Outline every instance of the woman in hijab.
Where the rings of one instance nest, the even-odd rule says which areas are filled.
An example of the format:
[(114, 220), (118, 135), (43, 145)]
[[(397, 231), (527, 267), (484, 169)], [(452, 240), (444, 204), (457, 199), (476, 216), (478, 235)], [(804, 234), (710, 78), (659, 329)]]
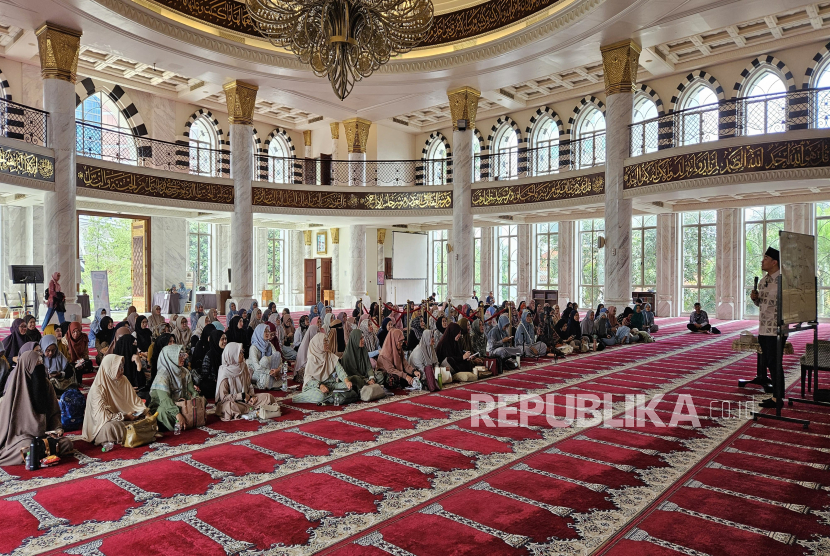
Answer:
[(369, 318), (374, 319), (375, 323), (379, 322), (380, 318), (379, 309), (379, 304), (376, 302), (372, 302), (369, 309)]
[(498, 318), (498, 324), (491, 329), (488, 335), (488, 351), (491, 357), (497, 357), (502, 360), (514, 357), (521, 354), (522, 349), (512, 347), (512, 342), (513, 338), (509, 332), (511, 327), (509, 318), (506, 313), (502, 313)]
[(381, 383), (383, 378), (383, 373), (375, 370), (371, 363), (362, 333), (358, 328), (351, 331), (347, 345), (340, 362), (349, 379), (353, 384), (356, 390), (362, 389), (365, 385), (370, 384)]
[(380, 329), (377, 334), (378, 342), (378, 346), (382, 347), (387, 336), (389, 332), (393, 327), (392, 324), (392, 319), (389, 317), (385, 317), (382, 322)]
[(254, 308), (251, 312), (251, 318), (248, 326), (252, 331), (258, 327), (262, 322), (262, 311), (258, 308)]
[(132, 333), (135, 331), (135, 322), (138, 315), (137, 310), (135, 306), (129, 306), (127, 312), (125, 320), (128, 324)]
[(45, 367), (39, 363), (39, 354), (33, 350), (20, 356), (17, 368), (11, 373), (7, 382), (4, 396), (0, 400), (0, 465), (22, 465), (21, 448), (28, 448), (33, 438), (46, 436), (47, 431), (52, 431), (50, 445), (56, 443), (56, 455), (63, 456), (75, 451), (72, 442), (63, 436), (59, 406), (54, 390), (47, 377)]
[(122, 373), (127, 381), (135, 388), (146, 390), (148, 380), (144, 373), (135, 338), (130, 334), (124, 334), (115, 341), (115, 346), (112, 355), (116, 355), (123, 358), (123, 368)]
[(234, 302), (230, 302), (228, 311), (226, 317), (228, 321), (234, 317), (238, 314), (237, 310), (236, 305)]
[(425, 373), (434, 372), (434, 367), (438, 366), (438, 360), (435, 350), (434, 331), (430, 330), (425, 330), (420, 338), (419, 343), (411, 353), (409, 360), (410, 365), (414, 368), (416, 373)]
[(377, 357), (379, 346), (378, 335), (377, 337), (375, 324), (368, 315), (363, 315), (361, 322), (359, 324), (359, 328), (362, 332), (366, 347), (370, 358)]
[(547, 347), (542, 341), (538, 341), (535, 327), (533, 323), (533, 317), (529, 310), (525, 309), (522, 314), (520, 323), (517, 328), (514, 343), (515, 347), (521, 347), (523, 351), (523, 355), (527, 357), (540, 357), (546, 355), (547, 351)]
[[(193, 351), (190, 359), (191, 363), (191, 369), (198, 372), (201, 368), (203, 360), (209, 349), (209, 344), (212, 333), (216, 330), (212, 323), (205, 326)], [(197, 387), (200, 384), (194, 379), (197, 385)]]
[(95, 311), (95, 316), (92, 323), (90, 325), (90, 330), (89, 339), (90, 343), (89, 347), (94, 347), (95, 338), (100, 329), (101, 320), (105, 316), (107, 316), (107, 312), (105, 308), (100, 308)]
[(424, 331), (423, 320), (419, 310), (412, 319), (408, 336), (406, 349), (410, 352), (414, 350), (419, 344)]
[(460, 344), (461, 334), (461, 329), (457, 323), (450, 323), (436, 348), (436, 355), (442, 366), (448, 367), (450, 371), (454, 376), (460, 373), (469, 373), (470, 376), (465, 376), (459, 377), (462, 381), (475, 380), (472, 374), (473, 365), (472, 360), (472, 354), (468, 351), (463, 351)]
[(449, 324), (449, 319), (445, 316), (440, 316), (436, 322), (436, 330), (437, 334), (436, 338), (436, 342), (440, 342), (440, 341), (444, 334)]
[(161, 314), (161, 308), (159, 305), (155, 305), (149, 318), (148, 319), (148, 326), (151, 331), (153, 339), (157, 338), (162, 332), (158, 329), (163, 325), (166, 324), (166, 320)]
[(198, 321), (201, 317), (205, 316), (203, 305), (201, 302), (197, 302), (194, 311), (190, 313), (189, 318), (190, 316), (190, 328), (192, 329), (196, 328)]
[(5, 349), (0, 344), (0, 397), (1, 399), (5, 391), (7, 382), (10, 376), (12, 370), (12, 366), (8, 359), (6, 358), (5, 353)]
[(187, 349), (189, 349), (192, 335), (192, 331), (188, 325), (188, 319), (182, 315), (175, 322), (175, 327), (172, 331), (177, 343), (183, 346)]
[(90, 360), (88, 345), (89, 341), (86, 334), (82, 333), (82, 325), (78, 322), (71, 322), (68, 330), (68, 334), (62, 340), (67, 346), (70, 355), (69, 360), (76, 368), (76, 376), (81, 376), (85, 373), (93, 371), (93, 366)]
[(104, 354), (113, 340), (114, 334), (115, 333), (113, 320), (108, 316), (106, 316), (101, 319), (100, 328), (95, 338), (95, 348), (98, 353)]
[(389, 333), (378, 356), (377, 366), (377, 370), (386, 373), (386, 382), (390, 388), (395, 389), (398, 385), (403, 386), (411, 385), (415, 377), (420, 377), (420, 371), (418, 371), (410, 364), (406, 360), (403, 353), (404, 341), (403, 334), (398, 328), (393, 328)]
[(254, 383), (258, 389), (279, 389), (282, 385), (281, 368), (282, 360), (280, 352), (275, 351), (271, 343), (271, 330), (264, 324), (259, 324), (253, 332), (251, 344), (247, 361)]
[(253, 387), (251, 373), (246, 364), (241, 343), (229, 343), (222, 353), (222, 363), (219, 369), (215, 397), (216, 402), (215, 413), (222, 421), (228, 421), (236, 419), (248, 414), (253, 410), (262, 406), (275, 404), (276, 401), (272, 395), (266, 393), (256, 394)]
[(307, 331), (309, 326), (310, 320), (308, 316), (305, 315), (300, 317), (299, 322), (299, 329), (295, 330), (292, 346), (295, 351), (298, 350), (301, 343)]
[(47, 302), (47, 311), (41, 328), (45, 329), (52, 317), (54, 313), (58, 314), (59, 323), (65, 322), (64, 313), (65, 306), (60, 300), (65, 299), (64, 295), (61, 291), (59, 280), (62, 275), (58, 272), (53, 273), (46, 292)]
[(149, 327), (149, 323), (147, 317), (143, 315), (138, 315), (134, 323), (134, 328), (133, 335), (137, 341), (137, 346), (140, 353), (146, 354), (152, 344), (152, 332)]
[(284, 308), (282, 313), (281, 320), (281, 325), (283, 329), (284, 333), (284, 337), (283, 344), (288, 346), (292, 345), (294, 341), (295, 329), (292, 317), (288, 308)]
[(127, 335), (131, 335), (127, 326), (125, 326), (114, 330), (113, 338), (109, 345), (106, 352), (98, 354), (101, 355), (100, 363), (105, 355), (111, 354), (115, 353), (115, 347), (118, 341), (122, 336)]
[(170, 333), (164, 333), (155, 340), (153, 345), (148, 353), (150, 364), (151, 382), (154, 380), (158, 370), (158, 359), (164, 347), (176, 344), (174, 336)]
[(225, 331), (229, 343), (233, 342), (242, 343), (243, 345), (243, 350), (247, 349), (249, 345), (249, 340), (245, 326), (245, 321), (241, 315), (237, 315), (231, 319), (231, 320)]
[(125, 436), (128, 423), (144, 417), (147, 413), (147, 409), (124, 375), (125, 359), (119, 355), (110, 354), (105, 357), (88, 394), (83, 425), (82, 440), (99, 445), (109, 442), (122, 444)]
[(580, 326), (583, 338), (583, 340), (593, 343), (595, 339), (595, 315), (594, 311), (589, 309), (585, 317), (582, 321)]
[(470, 353), (474, 353), (472, 349), (472, 341), (469, 328), (469, 321), (466, 317), (462, 317), (458, 319), (458, 324), (461, 331), (461, 336), (459, 340), (460, 347), (462, 351), (469, 351)]
[(222, 357), (223, 351), (228, 342), (223, 331), (214, 330), (209, 333), (205, 332), (204, 336), (208, 336), (208, 346), (207, 351), (202, 360), (198, 373), (192, 373), (195, 381), (198, 375), (198, 380), (197, 384), (202, 392), (207, 394), (216, 392), (216, 388), (218, 381), (219, 369), (222, 364)]
[(73, 384), (80, 386), (81, 382), (76, 377), (75, 369), (68, 361), (59, 350), (55, 336), (51, 335), (44, 335), (40, 342), (41, 351), (43, 353), (47, 376), (56, 392), (56, 395), (60, 395)]
[(563, 331), (562, 337), (564, 342), (571, 345), (576, 350), (580, 350), (582, 345), (582, 331), (579, 319), (579, 314), (577, 310), (572, 310), (569, 314), (567, 326)]
[(484, 332), (481, 320), (477, 318), (472, 322), (471, 329), (471, 351), (474, 353), (478, 353), (481, 358), (485, 357), (487, 353), (487, 339)]
[(192, 382), (192, 378), (189, 372), (182, 366), (187, 355), (181, 345), (173, 344), (163, 348), (157, 362), (158, 370), (150, 390), (150, 401), (149, 408), (151, 413), (158, 413), (158, 423), (167, 430), (173, 430), (178, 422), (181, 431), (185, 429), (185, 422), (175, 402), (181, 399), (193, 399), (198, 395)]
[[(284, 333), (284, 328), (278, 323), (268, 322), (264, 323), (269, 327), (271, 334), (271, 343), (274, 347), (281, 355), (283, 361), (295, 361), (297, 357), (297, 353), (290, 345), (286, 345)], [(272, 319), (277, 319), (276, 315), (272, 315)]]
[(302, 376), (303, 371), (308, 359), (308, 350), (311, 339), (318, 334), (318, 324), (311, 324), (308, 329), (298, 349), (294, 367), (294, 378), (295, 382), (300, 382), (299, 378)]
[(18, 356), (22, 346), (28, 342), (26, 335), (27, 329), (26, 322), (22, 319), (18, 318), (13, 321), (10, 327), (10, 335), (2, 341), (3, 343), (7, 358), (11, 360)]
[(316, 317), (322, 318), (325, 313), (325, 307), (322, 302), (318, 302), (317, 304), (312, 306), (310, 310), (309, 317), (310, 320)]
[(326, 347), (327, 339), (325, 334), (317, 333), (310, 341), (308, 347), (308, 358), (304, 371), (302, 392), (292, 398), (292, 403), (319, 403), (324, 401), (333, 390), (351, 390), (353, 386), (342, 366), (335, 355)]
[(270, 302), (269, 302), (267, 307), (262, 316), (262, 320), (266, 322), (268, 321), (271, 314), (276, 313), (276, 303), (272, 301)]
[(39, 343), (42, 336), (41, 332), (37, 328), (35, 317), (30, 315), (26, 317), (27, 330), (26, 335), (27, 340), (32, 342)]

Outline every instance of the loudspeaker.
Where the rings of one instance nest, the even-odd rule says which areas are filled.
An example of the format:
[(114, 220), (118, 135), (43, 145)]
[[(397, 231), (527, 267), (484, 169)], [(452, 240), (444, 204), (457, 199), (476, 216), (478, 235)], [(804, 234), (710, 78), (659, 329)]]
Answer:
[(227, 269), (228, 275), (228, 280), (230, 283), (231, 279), (231, 269), (229, 268)]

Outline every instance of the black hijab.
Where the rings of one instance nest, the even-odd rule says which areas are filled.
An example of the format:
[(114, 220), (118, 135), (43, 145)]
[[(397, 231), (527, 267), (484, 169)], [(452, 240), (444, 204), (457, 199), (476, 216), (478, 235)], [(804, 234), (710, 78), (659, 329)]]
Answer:
[[(41, 332), (36, 328), (31, 330), (27, 330), (25, 336), (27, 340), (32, 342), (39, 343), (42, 336)], [(30, 320), (34, 320), (34, 317), (29, 317), (26, 321), (27, 325)]]
[(147, 317), (143, 315), (139, 315), (136, 319), (135, 324), (135, 331), (138, 350), (141, 352), (146, 353), (152, 343), (152, 331), (148, 328), (142, 328), (143, 321), (147, 321)]
[(212, 370), (218, 373), (218, 370), (222, 363), (222, 356), (224, 349), (220, 347), (220, 341), (225, 332), (215, 329), (210, 333), (208, 349), (205, 355), (209, 360)]
[(456, 323), (450, 323), (447, 328), (441, 339), (436, 347), (436, 353), (439, 363), (448, 358), (463, 358), (463, 352), (459, 343), (455, 337), (462, 333), (461, 327)]
[(63, 321), (65, 322), (60, 324), (60, 328), (62, 332), (62, 337), (66, 337), (68, 333), (69, 327), (71, 323), (70, 321)]
[(123, 357), (124, 375), (134, 387), (142, 387), (146, 382), (142, 371), (140, 372), (132, 358), (137, 352), (136, 343), (136, 338), (129, 334), (123, 334), (116, 342), (113, 353)]
[(100, 324), (100, 329), (96, 335), (96, 339), (108, 344), (112, 342), (115, 330), (108, 327), (113, 322), (112, 317), (106, 316), (101, 319)]
[(154, 343), (153, 353), (151, 359), (151, 373), (153, 378), (155, 378), (157, 371), (157, 363), (162, 350), (170, 343), (171, 338), (174, 338), (171, 333), (164, 333), (157, 338)]
[(17, 357), (22, 346), (28, 342), (28, 340), (24, 334), (20, 334), (19, 329), (19, 325), (24, 322), (23, 319), (18, 318), (13, 321), (10, 327), (10, 334), (3, 342), (7, 358), (11, 361), (13, 357)]
[(386, 337), (388, 334), (387, 326), (390, 321), (391, 323), (391, 318), (387, 317), (382, 320), (381, 328), (378, 332), (377, 336), (378, 340), (378, 346), (382, 346)]
[(225, 331), (229, 343), (231, 342), (244, 343), (247, 341), (245, 328), (239, 329), (238, 327), (241, 317), (237, 315), (232, 318)]
[(194, 348), (191, 360), (192, 364), (190, 365), (195, 369), (200, 369), (203, 360), (209, 349), (210, 340), (212, 333), (217, 330), (213, 324), (206, 324), (203, 328), (201, 335), (198, 338), (198, 342)]
[(45, 364), (37, 364), (31, 375), (26, 377), (31, 402), (33, 410), (37, 414), (45, 414), (50, 406), (48, 400), (50, 394), (54, 396), (51, 385), (47, 377)]

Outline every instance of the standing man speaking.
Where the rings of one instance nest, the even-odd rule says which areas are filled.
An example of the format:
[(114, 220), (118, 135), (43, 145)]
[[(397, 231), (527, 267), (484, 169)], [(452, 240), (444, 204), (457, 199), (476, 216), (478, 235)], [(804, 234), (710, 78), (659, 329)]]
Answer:
[[(778, 353), (777, 342), (777, 320), (778, 282), (780, 278), (779, 259), (779, 251), (769, 246), (764, 256), (761, 265), (761, 270), (767, 273), (760, 282), (757, 289), (751, 292), (750, 298), (759, 309), (759, 324), (758, 337), (761, 350), (761, 362), (757, 370), (758, 376), (750, 382), (764, 386), (777, 378), (780, 382), (784, 377), (777, 377), (777, 369), (782, 368), (782, 353)], [(776, 408), (777, 401), (774, 395), (758, 404), (764, 408)], [(775, 385), (780, 387), (783, 392), (783, 384)], [(766, 376), (768, 368), (770, 375)]]

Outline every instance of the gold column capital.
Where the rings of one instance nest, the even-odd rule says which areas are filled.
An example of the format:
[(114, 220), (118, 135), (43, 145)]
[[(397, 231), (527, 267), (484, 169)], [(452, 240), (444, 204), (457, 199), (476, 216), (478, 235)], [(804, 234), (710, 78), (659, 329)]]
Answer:
[(312, 230), (303, 230), (304, 240), (304, 244), (309, 247), (312, 243)]
[(309, 148), (312, 144), (312, 137), (311, 139), (312, 131), (310, 130), (304, 130), (303, 133), (304, 145)]
[(349, 153), (365, 153), (368, 140), (369, 130), (372, 122), (358, 117), (348, 119), (343, 121), (347, 143), (347, 149)]
[(340, 123), (338, 122), (332, 122), (331, 124), (330, 122), (331, 138), (334, 139), (339, 139), (339, 129)]
[(468, 86), (464, 86), (447, 91), (453, 127), (453, 130), (458, 130), (458, 120), (463, 119), (467, 120), (467, 130), (471, 130), (475, 127), (478, 102), (482, 92)]
[(335, 245), (339, 244), (339, 228), (330, 228), (331, 239), (332, 245)]
[(37, 36), (42, 78), (47, 79), (51, 78), (63, 80), (75, 84), (80, 46), (80, 39), (82, 32), (47, 22), (35, 30)]
[(600, 47), (602, 53), (606, 95), (610, 96), (619, 93), (633, 93), (637, 82), (637, 76), (641, 46), (631, 40), (626, 40)]
[(235, 80), (222, 86), (225, 93), (229, 119), (229, 124), (234, 124), (253, 125), (253, 113), (255, 105), (258, 86)]
[(385, 241), (386, 231), (387, 230), (383, 228), (379, 228), (378, 230), (377, 228), (377, 242), (379, 245), (383, 245)]

